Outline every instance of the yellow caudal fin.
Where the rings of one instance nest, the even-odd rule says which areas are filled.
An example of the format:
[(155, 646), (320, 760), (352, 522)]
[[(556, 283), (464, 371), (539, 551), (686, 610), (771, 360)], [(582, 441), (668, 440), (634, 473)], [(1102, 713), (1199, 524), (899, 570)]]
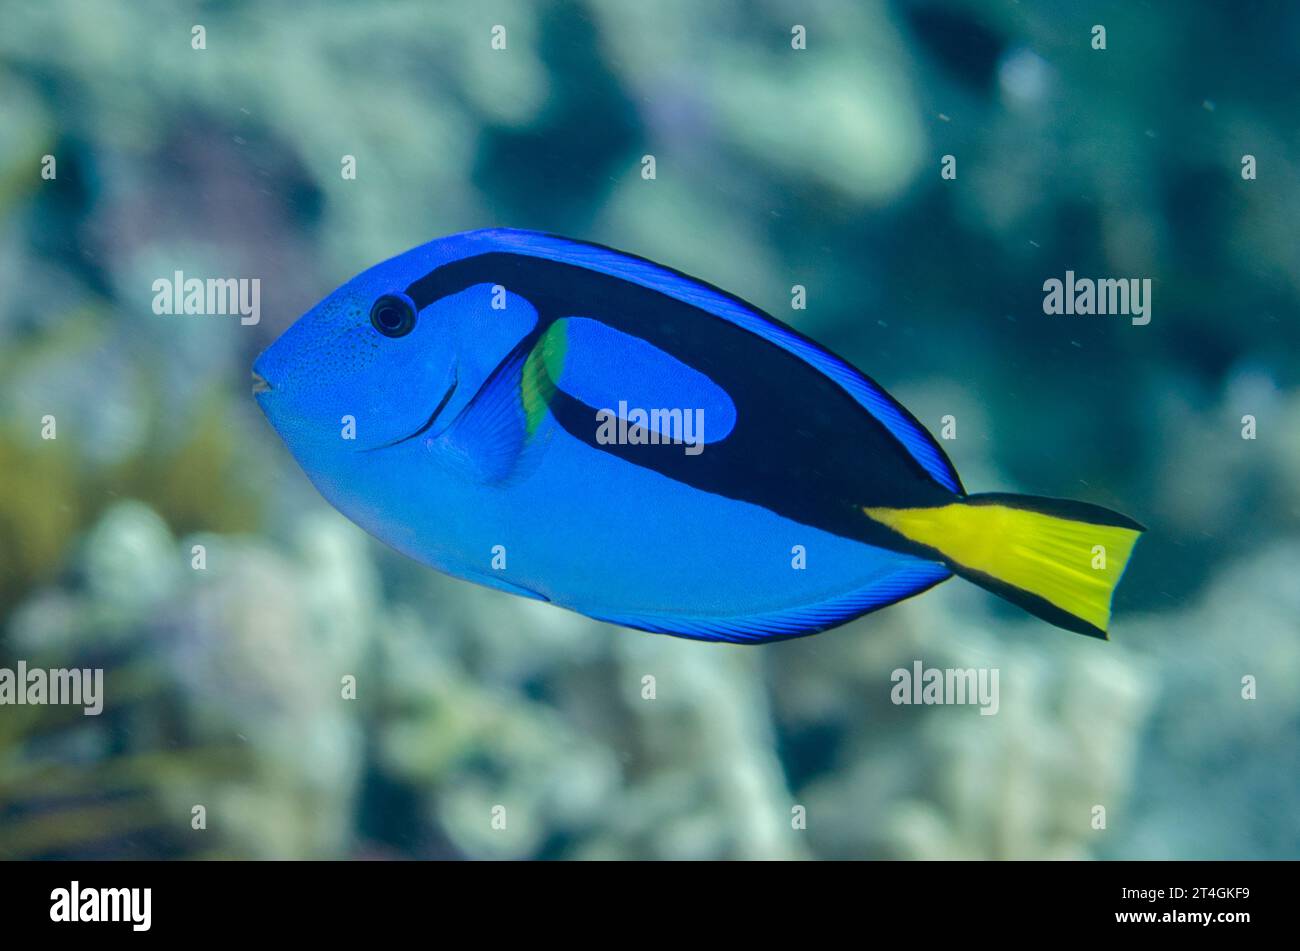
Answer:
[(1125, 516), (1088, 503), (1006, 494), (975, 495), (935, 508), (863, 508), (864, 513), (912, 543), (937, 554), (956, 573), (1060, 627), (1102, 638), (1107, 637), (1112, 597), (1143, 527)]

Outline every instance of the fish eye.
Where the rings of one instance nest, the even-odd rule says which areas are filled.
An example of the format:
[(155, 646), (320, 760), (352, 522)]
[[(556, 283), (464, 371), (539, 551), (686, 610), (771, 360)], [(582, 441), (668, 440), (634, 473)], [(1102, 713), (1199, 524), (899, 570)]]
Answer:
[(407, 296), (390, 294), (379, 297), (373, 305), (370, 314), (370, 322), (383, 335), (394, 338), (404, 336), (413, 330), (416, 320), (416, 310), (414, 304)]

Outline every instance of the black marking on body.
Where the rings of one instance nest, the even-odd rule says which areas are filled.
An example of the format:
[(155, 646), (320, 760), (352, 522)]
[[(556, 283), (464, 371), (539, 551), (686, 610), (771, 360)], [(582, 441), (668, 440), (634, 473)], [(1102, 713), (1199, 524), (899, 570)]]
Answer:
[[(559, 389), (550, 404), (551, 413), (568, 433), (590, 446), (704, 492), (758, 505), (780, 516), (851, 539), (902, 551), (898, 535), (863, 515), (862, 506), (901, 507), (942, 505), (954, 501), (954, 494), (934, 480), (891, 432), (831, 378), (784, 348), (705, 309), (628, 280), (568, 263), (513, 252), (488, 252), (444, 264), (405, 289), (419, 309), (478, 284), (499, 284), (530, 302), (539, 313), (533, 339), (564, 317), (589, 317), (644, 340), (709, 377), (729, 394), (736, 408), (736, 426), (724, 440), (706, 444), (700, 455), (685, 455), (680, 445), (626, 445), (597, 443), (597, 410)], [(740, 301), (746, 308), (784, 327), (752, 305)]]

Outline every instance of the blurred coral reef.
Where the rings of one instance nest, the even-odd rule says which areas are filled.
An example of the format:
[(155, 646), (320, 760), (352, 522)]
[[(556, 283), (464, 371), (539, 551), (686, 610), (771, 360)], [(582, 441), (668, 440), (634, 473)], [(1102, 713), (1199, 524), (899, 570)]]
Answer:
[[(325, 4), (310, 7), (54, 1), (7, 10), (0, 51), (0, 665), (105, 667), (104, 715), (66, 707), (0, 706), (0, 858), (102, 857), (387, 858), (1300, 858), (1300, 310), (1297, 7), (1274, 22), (1226, 7), (965, 3), (724, 3)], [(969, 487), (1084, 498), (1130, 512), (1150, 527), (1121, 590), (1110, 644), (1053, 631), (959, 582), (819, 637), (750, 650), (640, 634), (438, 576), (376, 544), (317, 497), (247, 396), (250, 360), (317, 298), (365, 266), (440, 234), (492, 225), (531, 227), (608, 243), (664, 262), (742, 295), (842, 354), (896, 393), (932, 431), (951, 413), (958, 437), (945, 445)], [(1041, 283), (1066, 272), (1154, 278), (1153, 323), (1043, 316)], [(174, 272), (260, 277), (263, 321), (153, 315), (151, 281)], [(920, 659), (929, 667), (998, 667), (1001, 708), (894, 706), (889, 674)], [(1092, 22), (1108, 24), (1111, 49), (1089, 49)], [(1259, 180), (1240, 179), (1243, 153), (1259, 156)], [(791, 285), (808, 287), (808, 310), (790, 311)], [(791, 24), (807, 25), (808, 50), (790, 49)], [(958, 156), (958, 179), (939, 179), (943, 154)], [(507, 25), (508, 49), (489, 48), (492, 25)], [(341, 156), (357, 156), (357, 180), (340, 177)], [(57, 156), (57, 179), (40, 179), (43, 155)], [(207, 50), (191, 48), (192, 24), (206, 26)], [(657, 179), (640, 176), (645, 154), (656, 155)]]

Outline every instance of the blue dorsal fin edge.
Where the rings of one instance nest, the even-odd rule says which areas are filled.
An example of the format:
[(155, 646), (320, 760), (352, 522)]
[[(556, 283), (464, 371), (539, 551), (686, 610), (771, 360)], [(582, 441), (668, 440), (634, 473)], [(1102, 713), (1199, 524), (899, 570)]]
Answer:
[(502, 228), (466, 233), (460, 237), (486, 239), (504, 250), (584, 267), (655, 290), (699, 308), (771, 342), (813, 366), (835, 382), (892, 434), (924, 471), (947, 490), (965, 495), (959, 476), (943, 449), (913, 415), (872, 379), (814, 341), (728, 292), (655, 262), (605, 246), (541, 232)]

